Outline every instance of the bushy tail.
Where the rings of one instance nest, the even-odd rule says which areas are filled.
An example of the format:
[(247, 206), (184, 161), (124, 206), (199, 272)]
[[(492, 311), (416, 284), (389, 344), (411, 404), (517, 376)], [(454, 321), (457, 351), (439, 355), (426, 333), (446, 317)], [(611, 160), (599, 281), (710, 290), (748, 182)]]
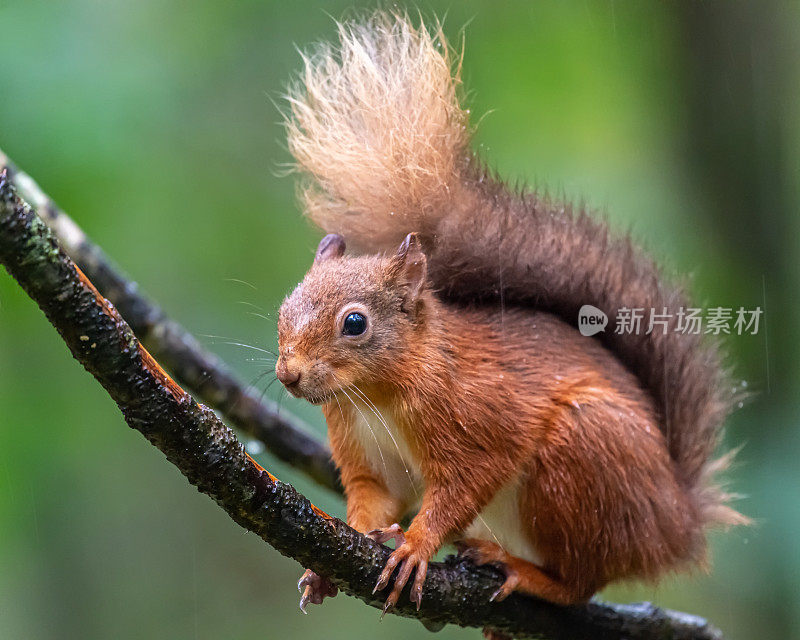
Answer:
[[(420, 233), (428, 255), (432, 283), (449, 300), (499, 300), (508, 305), (525, 305), (551, 311), (575, 326), (581, 305), (591, 304), (609, 315), (609, 327), (598, 336), (638, 377), (659, 403), (662, 427), (682, 483), (691, 491), (706, 522), (737, 523), (743, 518), (724, 504), (727, 497), (711, 483), (711, 476), (723, 462), (709, 462), (723, 422), (734, 399), (716, 347), (698, 335), (675, 332), (678, 310), (690, 306), (681, 290), (663, 284), (655, 265), (624, 238), (613, 237), (603, 223), (582, 212), (532, 193), (516, 194), (487, 172), (469, 149), (468, 112), (459, 106), (460, 60), (449, 48), (439, 25), (416, 28), (405, 15), (378, 13), (366, 21), (339, 24), (339, 48), (323, 45), (304, 58), (305, 70), (289, 92), (290, 112), (287, 118), (289, 148), (305, 176), (303, 198), (308, 216), (326, 232), (342, 233), (350, 246), (366, 252), (391, 251), (413, 230)], [(615, 333), (618, 311), (623, 308), (672, 313), (665, 334), (659, 325), (648, 335), (644, 323), (638, 332)]]

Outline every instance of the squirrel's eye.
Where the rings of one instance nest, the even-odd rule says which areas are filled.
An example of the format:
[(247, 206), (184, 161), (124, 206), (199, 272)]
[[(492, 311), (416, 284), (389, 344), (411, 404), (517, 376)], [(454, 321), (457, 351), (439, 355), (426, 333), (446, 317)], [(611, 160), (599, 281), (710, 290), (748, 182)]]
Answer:
[(367, 325), (367, 321), (365, 316), (358, 312), (354, 312), (347, 315), (343, 323), (342, 334), (346, 336), (357, 336), (362, 334), (366, 331)]

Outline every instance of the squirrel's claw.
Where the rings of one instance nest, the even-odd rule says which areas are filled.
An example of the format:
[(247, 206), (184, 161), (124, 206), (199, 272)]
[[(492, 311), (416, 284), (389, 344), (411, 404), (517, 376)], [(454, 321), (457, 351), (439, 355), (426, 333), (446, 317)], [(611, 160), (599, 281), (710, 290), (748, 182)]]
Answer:
[(410, 597), (411, 601), (416, 603), (416, 607), (419, 612), (421, 606), (423, 585), (426, 577), (427, 569), (427, 560), (423, 560), (418, 564), (414, 583), (411, 590)]
[(393, 609), (397, 602), (412, 573), (416, 568), (416, 573), (410, 594), (411, 601), (415, 602), (418, 610), (421, 606), (423, 586), (427, 572), (428, 559), (417, 552), (408, 542), (404, 541), (390, 556), (374, 588), (373, 593), (382, 590), (386, 587), (395, 568), (400, 567), (394, 582), (393, 588), (388, 597), (384, 606), (382, 616)]
[(338, 588), (333, 584), (327, 578), (320, 576), (309, 569), (303, 575), (298, 582), (298, 589), (302, 594), (299, 605), (300, 610), (305, 614), (308, 613), (306, 608), (309, 603), (314, 604), (321, 604), (325, 597), (334, 597), (338, 592)]
[(399, 524), (395, 523), (388, 527), (375, 529), (365, 534), (365, 536), (381, 544), (393, 539), (395, 542), (395, 548), (398, 548), (405, 543), (405, 535), (403, 530)]
[(459, 556), (469, 559), (478, 566), (492, 564), (499, 568), (505, 574), (505, 581), (493, 594), (490, 598), (491, 602), (504, 600), (516, 589), (520, 581), (519, 573), (506, 561), (510, 558), (507, 553), (497, 545), (482, 543), (475, 544), (462, 540), (455, 543)]
[(490, 602), (500, 602), (509, 596), (515, 589), (519, 583), (520, 580), (517, 572), (504, 566), (505, 567), (501, 567), (506, 575), (506, 578), (504, 582), (494, 593), (490, 598)]

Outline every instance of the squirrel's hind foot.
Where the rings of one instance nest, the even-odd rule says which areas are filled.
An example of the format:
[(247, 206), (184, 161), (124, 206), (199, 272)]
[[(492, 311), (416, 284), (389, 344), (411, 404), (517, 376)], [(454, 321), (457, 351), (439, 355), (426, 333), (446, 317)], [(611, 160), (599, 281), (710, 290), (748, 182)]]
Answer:
[(306, 607), (309, 603), (314, 604), (321, 604), (325, 597), (333, 597), (337, 595), (338, 589), (329, 579), (321, 576), (309, 569), (303, 575), (298, 582), (298, 589), (302, 594), (299, 605), (300, 610), (307, 615)]
[(511, 555), (496, 543), (478, 539), (466, 539), (455, 543), (460, 555), (468, 558), (478, 565), (493, 564), (502, 570), (506, 577), (505, 581), (491, 597), (490, 601), (500, 601), (506, 598), (515, 590), (562, 605), (569, 605), (584, 602), (589, 598), (582, 593), (578, 594), (570, 585), (553, 577), (533, 563)]
[(519, 585), (519, 573), (514, 567), (515, 562), (520, 560), (510, 555), (501, 547), (494, 543), (478, 539), (466, 539), (456, 542), (456, 547), (460, 556), (468, 558), (475, 564), (479, 566), (489, 564), (495, 565), (505, 574), (506, 580), (491, 596), (490, 601), (503, 601)]

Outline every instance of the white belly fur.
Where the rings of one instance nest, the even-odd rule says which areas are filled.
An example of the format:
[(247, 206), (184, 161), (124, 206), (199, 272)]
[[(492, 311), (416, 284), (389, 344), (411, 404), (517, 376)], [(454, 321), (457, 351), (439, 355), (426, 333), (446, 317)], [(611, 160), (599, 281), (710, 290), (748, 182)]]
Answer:
[[(356, 404), (354, 427), (355, 434), (375, 472), (383, 478), (391, 493), (407, 501), (411, 506), (418, 507), (424, 487), (419, 464), (397, 426), (388, 407), (380, 405), (369, 405), (357, 400)], [(541, 557), (530, 541), (520, 519), (520, 482), (516, 480), (501, 488), (461, 537), (481, 539), (497, 543), (511, 555), (541, 565)]]
[(417, 506), (422, 496), (422, 480), (419, 463), (396, 424), (388, 407), (375, 404), (368, 405), (356, 399), (354, 429), (355, 435), (363, 449), (366, 457), (372, 466), (374, 472), (381, 476), (392, 494), (407, 501), (410, 506)]
[(520, 517), (520, 497), (521, 483), (516, 479), (498, 491), (490, 502), (468, 528), (464, 534), (464, 538), (475, 538), (497, 543), (507, 552), (511, 555), (541, 566), (541, 557), (532, 543)]

